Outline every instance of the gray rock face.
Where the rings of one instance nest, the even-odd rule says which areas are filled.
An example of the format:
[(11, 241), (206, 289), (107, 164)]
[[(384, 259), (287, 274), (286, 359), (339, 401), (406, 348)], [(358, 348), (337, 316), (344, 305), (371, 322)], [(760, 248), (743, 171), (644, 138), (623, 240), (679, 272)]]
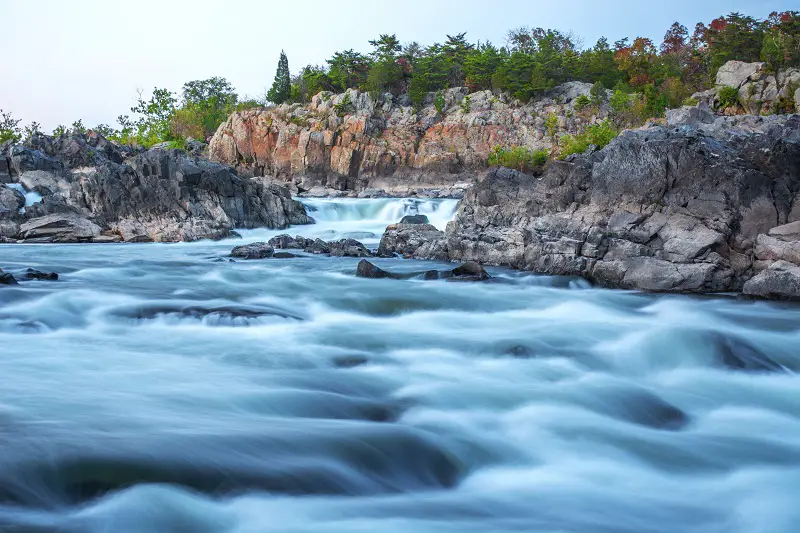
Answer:
[(18, 214), (20, 208), (24, 206), (25, 202), (25, 198), (20, 192), (0, 183), (0, 217), (12, 217)]
[(746, 282), (743, 289), (744, 294), (765, 298), (782, 299), (790, 299), (795, 300), (800, 299), (800, 267), (795, 264), (784, 261), (777, 261), (768, 268)]
[(338, 241), (333, 241), (328, 243), (329, 248), (329, 252), (332, 257), (372, 257), (373, 254), (361, 243), (359, 241), (352, 239), (342, 239)]
[(719, 69), (716, 80), (716, 88), (709, 99), (713, 104), (717, 99), (718, 92), (724, 87), (732, 87), (738, 90), (738, 97), (739, 103), (748, 113), (759, 114), (781, 98), (786, 98), (794, 101), (795, 106), (800, 106), (800, 89), (795, 89), (790, 94), (789, 89), (797, 86), (800, 81), (800, 69), (794, 68), (785, 69), (776, 76), (767, 71), (765, 64), (760, 62), (746, 63), (739, 61), (729, 61)]
[(388, 226), (380, 242), (377, 253), (381, 256), (390, 257), (396, 253), (406, 258), (429, 259), (446, 260), (448, 256), (445, 233), (429, 224), (415, 224), (395, 224)]
[(272, 257), (274, 253), (274, 248), (269, 244), (262, 242), (258, 242), (235, 247), (231, 250), (231, 256), (233, 257), (245, 259), (262, 259)]
[[(312, 223), (302, 205), (292, 199), (288, 189), (239, 176), (231, 167), (190, 156), (178, 150), (131, 151), (112, 144), (98, 136), (86, 137), (78, 135), (56, 138), (38, 135), (24, 145), (4, 145), (0, 159), (10, 162), (9, 179), (43, 195), (43, 202), (25, 209), (23, 218), (29, 220), (58, 215), (62, 226), (80, 218), (100, 228), (94, 234), (103, 241), (114, 235), (126, 241), (188, 241), (206, 238), (216, 239), (229, 236), (234, 228), (270, 227), (283, 228), (291, 224)], [(45, 238), (41, 231), (30, 233), (32, 226), (20, 231), (23, 238)], [(78, 223), (83, 229), (73, 235), (79, 240), (85, 239), (86, 223)], [(52, 240), (71, 239), (70, 234), (54, 235)]]
[[(474, 261), (557, 275), (579, 275), (606, 286), (657, 291), (705, 292), (742, 290), (744, 283), (776, 261), (797, 261), (800, 214), (800, 116), (724, 118), (709, 124), (671, 128), (658, 126), (625, 132), (602, 151), (550, 163), (540, 178), (503, 168), (489, 170), (463, 199), (456, 220), (448, 225), (443, 252), (439, 247), (443, 236), (436, 232), (417, 239), (401, 238), (402, 228), (390, 225), (381, 242), (380, 254), (398, 252), (411, 257)], [(769, 276), (785, 279), (796, 272), (785, 265)], [(759, 294), (752, 284), (748, 294)], [(765, 295), (777, 294), (771, 289)]]
[(25, 240), (40, 242), (69, 243), (90, 242), (101, 234), (101, 227), (88, 219), (75, 214), (53, 214), (32, 219), (20, 225), (19, 230), (20, 237)]

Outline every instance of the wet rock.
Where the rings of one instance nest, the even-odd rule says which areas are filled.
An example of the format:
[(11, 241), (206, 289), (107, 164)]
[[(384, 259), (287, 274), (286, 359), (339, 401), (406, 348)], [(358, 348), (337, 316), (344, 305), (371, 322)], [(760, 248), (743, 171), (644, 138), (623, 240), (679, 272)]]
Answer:
[(303, 246), (300, 245), (296, 239), (287, 234), (282, 234), (269, 239), (268, 243), (272, 246), (277, 249), (301, 249)]
[(31, 280), (38, 280), (55, 281), (59, 279), (59, 275), (56, 273), (47, 273), (28, 268), (24, 274), (24, 278)]
[(772, 263), (768, 268), (746, 282), (743, 288), (742, 294), (763, 298), (790, 300), (800, 300), (800, 266), (783, 260)]
[(328, 242), (329, 252), (332, 257), (372, 257), (373, 253), (361, 243), (353, 239), (344, 239), (337, 241)]
[(406, 258), (423, 259), (446, 260), (448, 256), (445, 233), (429, 224), (394, 224), (388, 226), (381, 239), (377, 252), (380, 257), (391, 257), (395, 254), (399, 254)]
[(483, 281), (489, 279), (491, 277), (480, 264), (474, 261), (468, 261), (450, 271), (451, 276), (448, 276), (447, 280), (454, 281)]
[(328, 243), (318, 238), (317, 238), (312, 241), (310, 239), (306, 239), (304, 245), (305, 243), (303, 250), (308, 253), (319, 254), (330, 254), (331, 249)]
[(3, 272), (0, 268), (0, 285), (16, 285), (17, 281), (12, 274)]
[(101, 230), (100, 226), (89, 220), (76, 214), (63, 213), (48, 215), (32, 219), (20, 225), (19, 232), (22, 238), (29, 241), (64, 243), (89, 242), (100, 236)]
[(356, 274), (359, 277), (375, 279), (387, 278), (396, 279), (400, 279), (397, 275), (384, 270), (378, 267), (372, 263), (366, 260), (361, 260), (358, 264)]
[(269, 244), (262, 242), (258, 242), (234, 247), (230, 254), (233, 257), (245, 259), (260, 259), (272, 257), (274, 254), (274, 248)]
[(289, 252), (284, 252), (280, 251), (282, 252), (275, 252), (272, 256), (272, 258), (277, 259), (283, 259), (294, 258), (298, 257), (297, 255)]
[(400, 220), (399, 224), (429, 224), (429, 220), (427, 216), (422, 214), (416, 215), (406, 215)]

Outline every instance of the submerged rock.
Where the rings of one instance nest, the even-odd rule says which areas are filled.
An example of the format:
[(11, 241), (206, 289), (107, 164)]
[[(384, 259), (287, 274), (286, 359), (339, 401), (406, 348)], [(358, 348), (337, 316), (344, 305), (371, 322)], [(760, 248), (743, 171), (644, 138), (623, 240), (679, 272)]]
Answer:
[(372, 257), (373, 253), (361, 243), (353, 239), (342, 239), (338, 241), (332, 241), (328, 243), (329, 252), (332, 257)]
[(47, 273), (28, 268), (24, 274), (24, 278), (31, 280), (38, 280), (55, 281), (59, 279), (59, 275), (56, 273)]
[(274, 254), (274, 248), (269, 244), (262, 242), (248, 244), (235, 247), (231, 252), (231, 256), (233, 257), (245, 259), (262, 259), (272, 257)]
[(432, 270), (399, 274), (390, 272), (382, 269), (367, 260), (363, 260), (359, 262), (356, 273), (358, 277), (377, 279), (385, 278), (396, 279), (408, 279), (420, 277), (425, 280), (435, 280), (442, 279), (450, 281), (483, 281), (490, 278), (489, 274), (478, 264), (474, 262), (468, 262), (454, 269), (441, 271)]
[(12, 274), (3, 272), (0, 268), (0, 285), (16, 285), (17, 281)]

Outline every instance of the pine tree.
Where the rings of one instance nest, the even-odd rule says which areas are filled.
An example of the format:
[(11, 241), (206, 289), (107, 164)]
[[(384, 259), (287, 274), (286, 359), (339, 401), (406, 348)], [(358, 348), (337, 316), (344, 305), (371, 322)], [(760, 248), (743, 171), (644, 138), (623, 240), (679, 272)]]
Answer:
[(291, 82), (287, 56), (282, 49), (273, 84), (267, 95), (267, 99), (276, 104), (281, 104), (289, 100), (291, 91)]

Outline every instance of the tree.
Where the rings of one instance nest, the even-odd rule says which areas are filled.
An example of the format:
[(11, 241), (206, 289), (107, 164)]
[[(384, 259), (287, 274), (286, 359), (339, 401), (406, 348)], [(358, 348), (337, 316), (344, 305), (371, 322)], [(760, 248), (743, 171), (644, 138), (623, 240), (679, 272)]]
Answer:
[(381, 34), (378, 39), (369, 41), (374, 48), (372, 55), (374, 61), (369, 70), (363, 87), (374, 96), (387, 91), (396, 93), (401, 91), (404, 72), (403, 66), (398, 62), (397, 54), (401, 51), (402, 47), (395, 34)]
[(504, 54), (490, 43), (486, 43), (471, 51), (466, 57), (464, 61), (464, 69), (465, 83), (471, 91), (490, 89), (492, 86), (492, 78), (495, 73), (502, 65), (505, 59)]
[(754, 18), (734, 12), (726, 16), (715, 19), (706, 30), (705, 39), (707, 43), (709, 60), (712, 72), (715, 74), (718, 69), (729, 60), (738, 60), (748, 62), (758, 61), (761, 54), (763, 36), (762, 25)]
[(768, 70), (775, 75), (778, 91), (782, 89), (781, 85), (782, 79), (781, 73), (791, 67), (800, 66), (800, 12), (794, 11), (788, 11), (782, 13), (772, 12), (764, 24), (764, 35), (760, 57), (766, 64)]
[(182, 107), (176, 111), (173, 123), (173, 133), (180, 138), (192, 137), (202, 139), (206, 139), (213, 135), (220, 124), (226, 120), (229, 114), (235, 110), (238, 99), (233, 87), (225, 78), (213, 77), (208, 79), (191, 81), (184, 84), (182, 94)]
[(373, 58), (377, 61), (395, 60), (402, 47), (395, 34), (381, 34), (378, 39), (369, 41), (369, 44), (373, 46), (375, 49), (372, 53)]
[(0, 109), (0, 144), (1, 144), (7, 141), (18, 142), (21, 137), (21, 132), (19, 127), (20, 119), (14, 119), (10, 112), (8, 113)]
[(290, 74), (287, 56), (282, 49), (280, 56), (273, 84), (267, 95), (270, 102), (278, 105), (288, 101), (291, 95), (291, 83)]
[(133, 123), (135, 130), (135, 141), (147, 147), (160, 142), (175, 140), (172, 125), (172, 118), (175, 112), (177, 101), (172, 92), (166, 89), (154, 88), (152, 96), (148, 101), (144, 99), (141, 91), (138, 92), (137, 105), (131, 108), (132, 112), (139, 116)]
[(349, 88), (357, 88), (366, 81), (370, 66), (370, 62), (368, 58), (362, 54), (351, 49), (341, 52), (336, 52), (327, 62), (329, 66), (329, 70), (328, 74), (334, 87), (337, 92), (342, 92)]

